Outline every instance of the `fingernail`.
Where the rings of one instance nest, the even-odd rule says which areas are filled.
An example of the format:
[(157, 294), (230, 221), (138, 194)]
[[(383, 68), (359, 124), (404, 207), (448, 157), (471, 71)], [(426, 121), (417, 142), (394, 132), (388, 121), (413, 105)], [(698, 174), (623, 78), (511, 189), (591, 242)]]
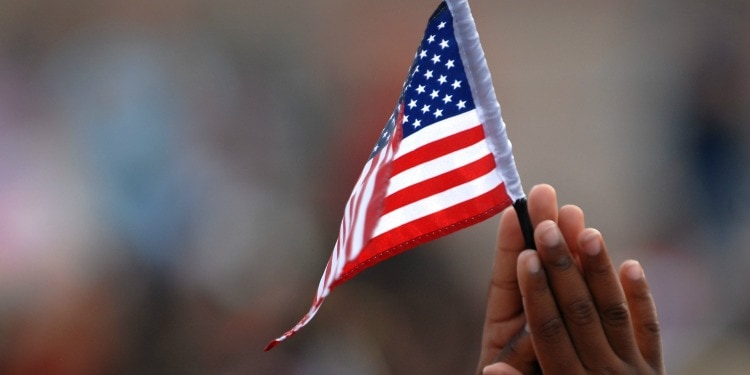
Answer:
[(526, 265), (527, 266), (527, 270), (531, 273), (535, 273), (539, 272), (540, 268), (541, 268), (540, 261), (537, 255), (536, 254), (532, 254), (529, 258)]
[(484, 367), (482, 374), (485, 375), (523, 375), (521, 372), (508, 364), (503, 362), (497, 362), (499, 363), (492, 364)]
[(639, 262), (635, 260), (629, 260), (627, 266), (626, 274), (628, 278), (635, 281), (644, 278), (645, 276), (644, 272)]
[(539, 237), (542, 244), (549, 247), (553, 247), (558, 245), (562, 242), (562, 237), (559, 230), (554, 222), (550, 221), (542, 222), (538, 227), (540, 231)]
[(582, 241), (581, 245), (582, 249), (587, 255), (592, 256), (598, 255), (601, 251), (601, 236), (600, 232), (594, 230), (585, 236)]

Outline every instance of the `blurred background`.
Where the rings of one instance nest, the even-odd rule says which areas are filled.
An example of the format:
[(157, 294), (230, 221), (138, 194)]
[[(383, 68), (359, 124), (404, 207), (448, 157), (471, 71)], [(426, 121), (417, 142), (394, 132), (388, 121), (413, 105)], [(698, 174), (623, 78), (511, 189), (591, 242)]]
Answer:
[[(365, 272), (335, 290), (308, 328), (270, 352), (261, 352), (266, 343), (291, 327), (308, 309), (335, 240), (343, 206), (374, 141), (390, 115), (435, 0), (319, 0), (315, 1), (159, 0), (0, 1), (0, 374), (94, 374), (129, 373), (236, 374), (466, 374), (473, 373), (478, 356), (497, 218), (406, 253)], [(653, 288), (662, 323), (667, 370), (675, 374), (745, 374), (750, 367), (750, 230), (748, 175), (750, 156), (750, 3), (746, 0), (577, 1), (561, 3), (476, 0), (471, 2), (525, 188), (544, 182), (556, 186), (561, 203), (578, 203), (587, 213), (587, 222), (603, 231), (615, 260), (640, 259)]]

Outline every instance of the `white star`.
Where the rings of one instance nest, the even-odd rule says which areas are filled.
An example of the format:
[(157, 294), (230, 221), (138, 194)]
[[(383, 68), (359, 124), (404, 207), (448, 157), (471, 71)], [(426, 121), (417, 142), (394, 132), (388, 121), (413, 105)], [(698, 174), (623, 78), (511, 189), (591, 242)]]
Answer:
[(451, 59), (447, 61), (445, 65), (447, 69), (450, 69), (454, 67), (455, 65), (455, 61)]
[(419, 70), (420, 66), (418, 65), (416, 65), (414, 70), (414, 74), (417, 74), (415, 73), (419, 72)]
[(417, 101), (414, 99), (412, 99), (409, 103), (408, 105), (409, 109), (412, 109), (416, 107), (417, 105)]
[(446, 104), (452, 101), (452, 95), (450, 95), (446, 94), (442, 100), (445, 104)]
[(425, 78), (428, 79), (432, 78), (433, 76), (433, 71), (431, 70), (427, 70), (427, 71), (424, 75)]
[(425, 113), (429, 112), (430, 108), (430, 105), (425, 104), (421, 110), (423, 114), (424, 113)]
[(414, 121), (413, 126), (415, 128), (419, 127), (420, 125), (421, 127), (421, 121), (422, 120), (418, 119)]
[(443, 111), (442, 109), (438, 109), (434, 112), (434, 116), (437, 118), (442, 117), (443, 115)]
[(404, 115), (403, 118), (402, 122), (405, 124), (406, 122), (407, 124), (409, 120), (409, 116), (408, 115)]
[(417, 93), (421, 94), (425, 92), (425, 88), (427, 88), (423, 85), (419, 85), (415, 90), (417, 91)]
[(439, 95), (439, 91), (437, 90), (433, 90), (431, 94), (430, 95), (431, 98), (434, 99), (438, 97)]
[(431, 43), (435, 41), (435, 35), (430, 35), (427, 40), (427, 42), (431, 44)]
[(438, 81), (441, 85), (447, 82), (447, 76), (443, 75), (440, 75), (439, 79), (438, 80)]
[(441, 49), (444, 49), (449, 47), (449, 43), (448, 40), (443, 39), (440, 44)]
[(427, 54), (426, 50), (421, 50), (419, 54), (420, 59), (421, 59), (427, 56)]
[(452, 85), (453, 89), (457, 89), (461, 87), (461, 85), (462, 81), (458, 80), (455, 80)]
[(434, 54), (432, 59), (430, 60), (434, 63), (432, 64), (436, 64), (440, 62), (441, 60), (441, 56), (436, 54)]
[(441, 22), (437, 27), (438, 29), (442, 29), (446, 26), (446, 22)]
[(464, 100), (460, 100), (457, 104), (458, 109), (464, 109), (466, 106), (466, 102)]

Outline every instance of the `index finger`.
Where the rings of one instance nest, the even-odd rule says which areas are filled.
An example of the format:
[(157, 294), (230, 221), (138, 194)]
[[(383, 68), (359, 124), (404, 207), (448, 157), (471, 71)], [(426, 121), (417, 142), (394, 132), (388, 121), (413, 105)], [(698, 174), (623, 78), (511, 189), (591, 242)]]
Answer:
[(521, 328), (525, 322), (523, 315), (523, 309), (516, 271), (516, 264), (518, 255), (524, 248), (524, 240), (515, 210), (511, 206), (502, 215), (499, 226), (495, 257), (492, 269), (487, 308), (484, 326), (479, 366), (480, 369), (493, 362), (502, 349)]
[[(495, 259), (493, 264), (486, 316), (484, 325), (480, 359), (480, 368), (493, 362), (502, 349), (521, 328), (525, 323), (525, 318), (523, 312), (523, 305), (516, 272), (518, 255), (525, 249), (525, 241), (519, 222), (518, 215), (513, 207), (509, 207), (501, 216), (498, 232)], [(528, 200), (528, 210), (533, 226), (545, 220), (557, 221), (558, 217), (557, 198), (556, 191), (552, 186), (545, 184), (540, 184), (535, 186), (530, 190)]]

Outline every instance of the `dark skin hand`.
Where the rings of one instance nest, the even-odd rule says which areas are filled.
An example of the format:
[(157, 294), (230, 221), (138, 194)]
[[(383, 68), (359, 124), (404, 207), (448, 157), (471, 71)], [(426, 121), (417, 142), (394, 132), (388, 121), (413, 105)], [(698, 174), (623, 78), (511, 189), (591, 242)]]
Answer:
[(597, 230), (585, 227), (583, 212), (577, 206), (564, 206), (558, 210), (556, 193), (550, 185), (540, 185), (531, 190), (528, 203), (538, 251), (524, 250), (523, 239), (515, 212), (510, 208), (501, 218), (478, 372), (487, 375), (552, 374), (664, 374), (659, 327), (654, 303), (642, 269), (638, 262), (630, 260), (623, 263), (618, 275), (608, 255), (605, 242)]

